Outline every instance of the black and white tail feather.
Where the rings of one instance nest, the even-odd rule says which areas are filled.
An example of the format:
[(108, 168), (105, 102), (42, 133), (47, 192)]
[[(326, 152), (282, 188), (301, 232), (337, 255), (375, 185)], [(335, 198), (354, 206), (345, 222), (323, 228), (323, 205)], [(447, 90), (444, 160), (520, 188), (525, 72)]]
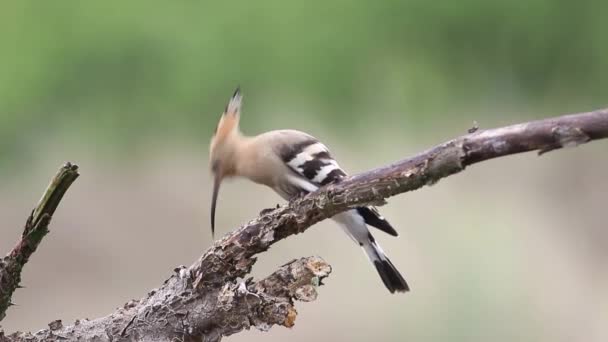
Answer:
[[(289, 184), (284, 184), (278, 192), (285, 198), (290, 199), (315, 190), (324, 185), (340, 180), (347, 175), (331, 156), (327, 147), (311, 136), (301, 132), (289, 131), (289, 135), (299, 134), (300, 141), (295, 144), (285, 144), (278, 152), (283, 161), (294, 174), (286, 178)], [(409, 286), (401, 275), (377, 243), (367, 227), (369, 225), (393, 236), (399, 235), (388, 221), (383, 218), (373, 206), (355, 208), (337, 215), (332, 218), (340, 224), (354, 241), (359, 244), (375, 267), (385, 285), (391, 293), (409, 291)]]

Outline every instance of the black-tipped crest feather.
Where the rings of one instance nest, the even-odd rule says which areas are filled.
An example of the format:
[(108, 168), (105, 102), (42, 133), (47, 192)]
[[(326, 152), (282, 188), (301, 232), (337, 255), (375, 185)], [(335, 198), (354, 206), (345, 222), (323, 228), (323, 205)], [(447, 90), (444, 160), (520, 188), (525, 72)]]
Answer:
[(238, 115), (240, 112), (241, 105), (242, 101), (242, 97), (241, 93), (240, 86), (237, 86), (231, 98), (226, 106), (225, 110), (225, 114), (229, 114)]

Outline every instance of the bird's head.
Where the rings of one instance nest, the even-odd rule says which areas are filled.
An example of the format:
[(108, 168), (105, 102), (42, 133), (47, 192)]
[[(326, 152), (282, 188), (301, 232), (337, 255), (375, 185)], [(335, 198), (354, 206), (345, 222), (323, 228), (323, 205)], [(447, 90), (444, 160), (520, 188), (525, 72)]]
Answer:
[(242, 99), (239, 87), (237, 88), (228, 103), (220, 119), (210, 144), (209, 163), (214, 178), (211, 207), (211, 223), (212, 233), (214, 233), (215, 215), (215, 211), (217, 199), (221, 182), (225, 178), (235, 175), (235, 161), (236, 141), (239, 134), (239, 122)]

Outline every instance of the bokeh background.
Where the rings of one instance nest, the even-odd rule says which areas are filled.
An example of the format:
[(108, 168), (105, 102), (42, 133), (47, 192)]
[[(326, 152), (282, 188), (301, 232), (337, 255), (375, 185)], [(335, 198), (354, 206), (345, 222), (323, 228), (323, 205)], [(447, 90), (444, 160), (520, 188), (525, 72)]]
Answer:
[[(539, 0), (491, 1), (476, 0), (450, 1), (235, 1), (3, 1), (0, 10), (0, 251), (8, 252), (18, 238), (26, 217), (57, 168), (65, 159), (79, 164), (82, 174), (67, 194), (51, 225), (51, 232), (24, 270), (23, 283), (2, 325), (6, 331), (40, 329), (58, 317), (68, 324), (77, 318), (102, 316), (160, 284), (178, 264), (190, 265), (211, 243), (208, 212), (210, 189), (206, 150), (217, 119), (237, 83), (246, 95), (241, 127), (249, 135), (276, 128), (298, 128), (323, 139), (348, 171), (355, 173), (394, 161), (466, 132), (474, 120), (485, 128), (606, 106), (608, 83), (608, 35), (604, 27), (608, 2)], [(360, 250), (330, 221), (274, 246), (255, 266), (254, 274), (261, 277), (292, 258), (319, 254), (335, 267), (316, 302), (298, 304), (299, 315), (294, 329), (275, 327), (268, 333), (244, 332), (226, 341), (588, 341), (608, 341), (608, 238), (606, 212), (608, 141), (598, 141), (578, 148), (559, 151), (539, 157), (532, 153), (481, 163), (434, 186), (393, 198), (382, 210), (402, 234), (397, 240), (377, 232), (376, 237), (412, 285), (411, 294), (390, 296)], [(238, 179), (222, 187), (217, 220), (219, 234), (229, 231), (282, 200), (266, 189)]]

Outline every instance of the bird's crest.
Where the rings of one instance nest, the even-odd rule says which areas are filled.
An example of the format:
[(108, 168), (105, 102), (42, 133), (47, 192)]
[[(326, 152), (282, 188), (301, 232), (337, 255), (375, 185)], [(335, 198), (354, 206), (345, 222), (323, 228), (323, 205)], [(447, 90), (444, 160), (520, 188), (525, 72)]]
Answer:
[(224, 115), (236, 115), (236, 116), (240, 115), (240, 111), (242, 100), (242, 96), (240, 91), (240, 87), (237, 87), (234, 92), (232, 96), (225, 109)]
[(240, 115), (240, 111), (242, 102), (242, 96), (240, 91), (240, 87), (237, 87), (233, 95), (230, 99), (221, 117), (216, 130), (215, 135), (216, 139), (222, 140), (226, 137), (238, 127)]

